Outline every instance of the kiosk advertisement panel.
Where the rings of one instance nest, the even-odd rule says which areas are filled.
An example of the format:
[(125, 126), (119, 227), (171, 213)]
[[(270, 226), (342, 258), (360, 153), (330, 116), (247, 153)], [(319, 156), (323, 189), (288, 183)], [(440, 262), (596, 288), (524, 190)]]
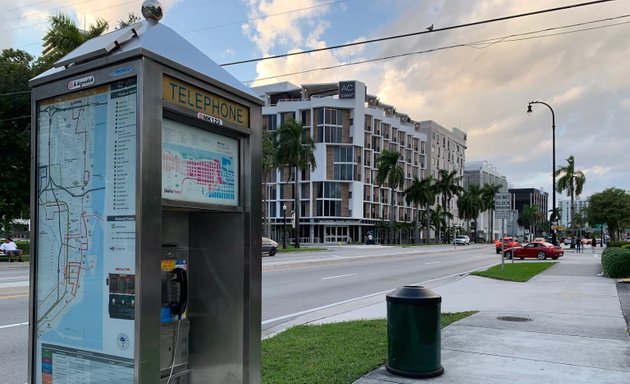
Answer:
[(135, 272), (136, 230), (136, 134), (137, 95), (136, 78), (132, 77), (85, 90), (79, 89), (90, 85), (89, 79), (79, 84), (69, 83), (67, 88), (78, 91), (37, 102), (37, 165), (37, 229), (35, 234), (37, 243), (34, 342), (34, 377), (36, 383), (102, 383), (104, 378), (113, 383), (134, 383)]

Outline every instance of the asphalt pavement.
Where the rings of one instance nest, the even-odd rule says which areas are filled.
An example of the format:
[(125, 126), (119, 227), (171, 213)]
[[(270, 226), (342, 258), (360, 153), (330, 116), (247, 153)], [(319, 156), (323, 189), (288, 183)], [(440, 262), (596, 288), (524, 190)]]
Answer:
[[(601, 276), (600, 249), (587, 247), (584, 253), (574, 253), (571, 249), (560, 259), (559, 263), (525, 283), (501, 281), (467, 274), (429, 282), (423, 285), (442, 297), (441, 312), (479, 311), (478, 313), (444, 328), (441, 334), (441, 365), (445, 368), (442, 375), (427, 379), (415, 379), (395, 375), (381, 367), (359, 379), (353, 384), (402, 383), (536, 383), (630, 383), (630, 343), (629, 330), (623, 310), (630, 311), (630, 289), (613, 279)], [(313, 324), (366, 319), (387, 318), (386, 295), (378, 295), (343, 304), (344, 308), (329, 308), (294, 319), (293, 324), (309, 323)]]

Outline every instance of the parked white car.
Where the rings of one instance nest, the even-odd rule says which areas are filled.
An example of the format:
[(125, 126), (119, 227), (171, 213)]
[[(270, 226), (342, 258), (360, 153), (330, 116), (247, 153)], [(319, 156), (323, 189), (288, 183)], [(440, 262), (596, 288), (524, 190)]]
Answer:
[(457, 235), (454, 239), (453, 241), (455, 245), (469, 245), (470, 243), (470, 239), (468, 235)]

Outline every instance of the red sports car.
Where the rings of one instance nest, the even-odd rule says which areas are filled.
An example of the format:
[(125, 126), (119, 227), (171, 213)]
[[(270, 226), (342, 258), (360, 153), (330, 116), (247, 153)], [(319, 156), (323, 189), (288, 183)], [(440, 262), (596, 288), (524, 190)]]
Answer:
[(564, 252), (562, 248), (547, 242), (532, 242), (521, 246), (515, 246), (504, 250), (504, 257), (510, 259), (513, 257), (521, 259), (528, 258), (536, 258), (540, 260), (544, 260), (547, 258), (556, 259), (563, 256)]
[[(503, 238), (504, 245), (504, 249), (510, 248), (512, 247), (521, 246), (521, 244), (518, 240), (518, 239), (507, 236)], [(502, 243), (501, 239), (499, 239), (495, 241), (495, 245), (496, 253), (499, 254), (501, 253)]]

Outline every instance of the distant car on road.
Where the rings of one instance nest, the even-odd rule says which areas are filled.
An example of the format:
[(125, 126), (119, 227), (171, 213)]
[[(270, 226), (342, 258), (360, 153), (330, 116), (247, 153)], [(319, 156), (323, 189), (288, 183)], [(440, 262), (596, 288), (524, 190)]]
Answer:
[(263, 256), (267, 253), (269, 256), (273, 256), (277, 253), (278, 243), (270, 238), (262, 237), (262, 243), (261, 247)]
[(564, 252), (562, 248), (546, 242), (533, 242), (520, 246), (515, 246), (504, 250), (504, 257), (508, 259), (517, 258), (521, 259), (528, 258), (536, 258), (540, 260), (545, 260), (546, 258), (557, 259), (562, 256), (563, 256)]
[[(503, 241), (505, 244), (504, 248), (508, 248), (521, 245), (517, 238), (510, 237), (508, 236), (503, 238)], [(499, 254), (501, 253), (502, 245), (502, 240), (500, 239), (495, 242), (496, 253)]]
[(470, 243), (470, 239), (468, 235), (457, 235), (454, 239), (453, 241), (455, 245), (469, 245)]

